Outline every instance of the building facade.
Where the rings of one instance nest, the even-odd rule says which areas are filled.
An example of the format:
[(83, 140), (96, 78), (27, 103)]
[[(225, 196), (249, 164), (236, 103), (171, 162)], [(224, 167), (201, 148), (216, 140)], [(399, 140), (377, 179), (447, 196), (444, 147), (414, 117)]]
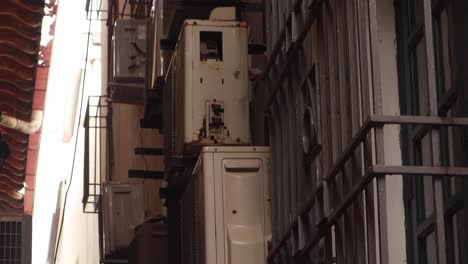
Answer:
[(466, 185), (466, 118), (466, 96), (466, 52), (458, 46), (466, 42), (466, 18), (461, 14), (467, 7), (464, 1), (359, 1), (266, 1), (268, 61), (265, 67), (265, 78), (257, 83), (267, 92), (265, 108), (274, 160), (273, 165), (273, 239), (269, 263), (466, 263), (466, 210), (464, 206)]
[[(164, 85), (160, 78), (166, 73), (177, 37), (185, 19), (207, 19), (210, 11), (216, 6), (236, 6), (238, 19), (248, 22), (252, 50), (249, 63), (250, 76), (250, 114), (253, 145), (268, 145), (272, 149), (271, 201), (272, 236), (267, 263), (464, 263), (468, 261), (467, 195), (468, 181), (467, 146), (468, 106), (465, 85), (468, 81), (468, 53), (464, 50), (468, 43), (468, 3), (463, 0), (267, 0), (260, 1), (104, 1), (105, 15), (103, 26), (103, 52), (109, 56), (103, 64), (103, 89), (109, 97), (108, 124), (104, 159), (109, 166), (104, 181), (139, 181), (131, 178), (153, 177), (145, 190), (150, 217), (166, 213), (159, 203), (159, 197), (165, 199), (169, 228), (169, 257), (172, 263), (180, 263), (180, 224), (177, 217), (180, 201), (170, 195), (171, 179), (166, 178), (161, 157), (164, 149), (161, 137), (165, 130), (147, 133), (148, 141), (124, 142), (123, 138), (139, 139), (142, 129), (164, 129), (164, 114), (161, 110)], [(112, 80), (112, 47), (113, 27), (117, 19), (137, 19), (150, 18), (146, 58), (146, 81), (126, 95)], [(157, 156), (148, 169), (148, 160), (140, 160), (132, 154)], [(122, 104), (122, 98), (137, 98), (138, 103)], [(141, 150), (133, 152), (136, 145)]]

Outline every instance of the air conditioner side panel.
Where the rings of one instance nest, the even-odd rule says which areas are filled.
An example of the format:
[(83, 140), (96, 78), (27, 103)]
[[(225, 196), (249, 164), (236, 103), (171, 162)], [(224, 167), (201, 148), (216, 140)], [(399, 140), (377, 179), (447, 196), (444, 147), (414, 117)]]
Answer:
[(191, 109), (191, 104), (187, 105), (187, 103), (191, 103), (191, 94), (186, 91), (190, 89), (191, 84), (190, 71), (189, 69), (191, 64), (190, 53), (190, 47), (192, 27), (188, 26), (184, 28), (177, 45), (177, 49), (175, 53), (176, 58), (175, 75), (174, 84), (175, 82), (175, 92), (173, 100), (175, 104), (173, 109), (174, 111), (173, 122), (175, 122), (175, 136), (173, 140), (175, 140), (175, 153), (173, 154), (179, 155), (183, 153), (184, 145), (184, 132), (190, 124), (187, 119), (187, 109)]
[(105, 244), (105, 254), (111, 254), (126, 251), (133, 237), (133, 228), (142, 223), (144, 219), (144, 208), (143, 185), (139, 183), (119, 184), (121, 183), (110, 183), (104, 185), (103, 210)]
[(187, 141), (188, 138), (192, 139), (192, 138), (196, 137), (194, 129), (194, 120), (195, 112), (194, 110), (197, 106), (192, 98), (202, 91), (196, 89), (197, 87), (193, 85), (194, 60), (196, 55), (194, 48), (194, 26), (190, 25), (185, 26), (183, 35), (184, 35), (185, 44), (183, 54), (181, 54), (184, 58), (185, 63), (184, 66), (184, 86), (183, 88), (185, 96), (184, 99), (184, 105), (180, 107), (183, 108), (184, 116), (183, 120), (185, 125), (184, 130), (180, 130), (181, 135), (179, 139), (182, 144), (189, 142), (189, 144), (192, 140)]
[(200, 171), (200, 175), (203, 180), (204, 192), (203, 196), (204, 200), (204, 210), (204, 237), (205, 239), (204, 244), (204, 248), (206, 264), (218, 264), (217, 259), (218, 251), (213, 249), (217, 248), (216, 239), (217, 228), (216, 217), (216, 189), (215, 181), (216, 181), (214, 169), (214, 153), (202, 153), (203, 157), (202, 162), (203, 167)]

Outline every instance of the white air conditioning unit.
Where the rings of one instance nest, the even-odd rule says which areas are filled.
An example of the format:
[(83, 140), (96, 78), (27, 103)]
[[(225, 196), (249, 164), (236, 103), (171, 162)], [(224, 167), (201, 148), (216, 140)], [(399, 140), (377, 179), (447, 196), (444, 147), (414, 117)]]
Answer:
[(248, 28), (244, 22), (230, 21), (186, 20), (182, 29), (165, 79), (165, 107), (166, 115), (171, 119), (165, 121), (165, 132), (168, 136), (168, 142), (172, 155), (182, 155), (191, 146), (234, 144), (243, 145), (250, 143), (249, 107), (248, 78)]
[(118, 255), (125, 254), (134, 234), (134, 228), (144, 222), (144, 207), (143, 184), (139, 183), (103, 183), (102, 205), (104, 240), (104, 251), (105, 255)]
[(114, 60), (113, 67), (113, 76), (115, 81), (132, 82), (144, 82), (146, 72), (147, 48), (147, 20), (143, 19), (122, 19), (115, 22), (114, 35), (112, 40), (113, 48), (113, 56)]
[(270, 155), (268, 147), (204, 147), (181, 201), (181, 207), (182, 263), (187, 264), (253, 264), (266, 263), (267, 253), (267, 242), (271, 238), (270, 209)]

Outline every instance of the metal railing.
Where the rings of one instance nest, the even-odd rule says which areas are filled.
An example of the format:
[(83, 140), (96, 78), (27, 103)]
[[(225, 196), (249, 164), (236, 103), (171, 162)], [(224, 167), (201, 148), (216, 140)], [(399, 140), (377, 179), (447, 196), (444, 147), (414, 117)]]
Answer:
[[(126, 1), (110, 0), (106, 1), (104, 0), (87, 0), (86, 7), (87, 19), (93, 20), (106, 21), (108, 25), (113, 25), (112, 20), (119, 18), (147, 18), (150, 16), (153, 5), (153, 0), (124, 0)], [(123, 2), (121, 6), (119, 6), (119, 2)], [(108, 12), (110, 16), (106, 16)], [(107, 2), (107, 5), (103, 3)]]
[(88, 102), (85, 119), (84, 118), (85, 136), (84, 165), (84, 175), (83, 198), (82, 200), (84, 213), (98, 213), (100, 210), (101, 188), (102, 182), (109, 180), (112, 169), (112, 154), (110, 145), (111, 139), (109, 132), (111, 129), (111, 123), (108, 100), (106, 96), (89, 96)]

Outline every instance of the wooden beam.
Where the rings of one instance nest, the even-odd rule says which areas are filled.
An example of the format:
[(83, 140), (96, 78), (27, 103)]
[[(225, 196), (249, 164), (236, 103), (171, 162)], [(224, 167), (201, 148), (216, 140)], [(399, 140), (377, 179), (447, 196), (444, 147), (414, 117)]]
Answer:
[(128, 170), (128, 177), (130, 178), (134, 178), (153, 179), (164, 179), (164, 172), (162, 171), (154, 171), (136, 170)]

